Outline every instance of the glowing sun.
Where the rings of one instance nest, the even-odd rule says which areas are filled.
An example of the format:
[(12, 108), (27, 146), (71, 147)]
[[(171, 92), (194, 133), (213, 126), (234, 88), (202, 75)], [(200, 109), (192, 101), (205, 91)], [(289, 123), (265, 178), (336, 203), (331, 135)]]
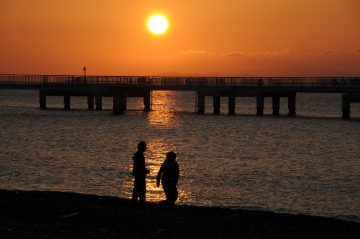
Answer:
[(160, 35), (166, 32), (169, 26), (168, 21), (163, 15), (152, 15), (148, 20), (147, 25), (150, 32), (157, 35)]

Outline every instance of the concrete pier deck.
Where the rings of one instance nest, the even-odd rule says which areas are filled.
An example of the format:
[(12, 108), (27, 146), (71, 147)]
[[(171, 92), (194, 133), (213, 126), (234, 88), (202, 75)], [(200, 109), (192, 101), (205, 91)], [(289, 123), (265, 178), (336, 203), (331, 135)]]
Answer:
[(272, 98), (272, 114), (278, 117), (280, 110), (280, 98), (287, 98), (288, 116), (296, 116), (296, 93), (336, 93), (343, 94), (342, 101), (342, 117), (346, 119), (350, 118), (350, 109), (351, 103), (359, 102), (360, 88), (360, 77), (170, 77), (132, 76), (89, 76), (57, 75), (0, 75), (0, 89), (39, 90), (39, 103), (41, 109), (46, 109), (46, 98), (50, 96), (64, 96), (64, 110), (71, 110), (71, 97), (87, 97), (88, 110), (102, 110), (102, 97), (113, 97), (113, 114), (122, 114), (127, 110), (126, 103), (128, 97), (143, 97), (144, 111), (149, 111), (151, 107), (151, 92), (159, 90), (184, 91), (192, 91), (196, 93), (196, 109), (199, 114), (205, 114), (205, 96), (213, 97), (213, 111), (214, 115), (220, 114), (220, 100), (222, 96), (228, 98), (228, 115), (235, 115), (236, 97), (256, 97), (256, 115), (260, 116), (264, 115), (264, 99), (268, 97)]

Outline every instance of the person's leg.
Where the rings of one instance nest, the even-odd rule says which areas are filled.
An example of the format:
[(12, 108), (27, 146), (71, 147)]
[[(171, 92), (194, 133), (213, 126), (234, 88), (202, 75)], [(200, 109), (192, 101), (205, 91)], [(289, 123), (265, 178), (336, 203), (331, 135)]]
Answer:
[(171, 196), (170, 200), (170, 204), (173, 208), (175, 205), (175, 201), (177, 200), (178, 196), (178, 192), (176, 186), (177, 185), (172, 185), (171, 188), (171, 194), (170, 192)]
[(170, 206), (174, 206), (175, 204), (176, 199), (177, 201), (178, 194), (176, 186), (172, 185), (166, 185), (164, 188), (165, 196), (166, 194), (167, 202), (168, 202)]
[(167, 185), (163, 185), (163, 189), (166, 197), (166, 202), (169, 202), (171, 197), (171, 194), (170, 189)]
[(140, 205), (144, 205), (145, 204), (146, 196), (146, 183), (144, 180), (139, 186), (138, 184), (139, 188), (139, 192), (138, 190), (139, 194), (140, 200)]
[(137, 191), (138, 193), (137, 182), (135, 179), (134, 184), (134, 186), (132, 196), (132, 204), (136, 204), (137, 202), (138, 195)]
[(176, 184), (174, 187), (174, 198), (173, 196), (174, 204), (175, 202), (178, 198), (178, 191), (176, 187)]

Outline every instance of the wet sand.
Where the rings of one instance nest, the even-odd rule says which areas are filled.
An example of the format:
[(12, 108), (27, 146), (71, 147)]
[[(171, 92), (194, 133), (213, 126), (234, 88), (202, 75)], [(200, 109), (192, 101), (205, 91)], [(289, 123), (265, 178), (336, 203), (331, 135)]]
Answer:
[(17, 191), (0, 190), (0, 238), (83, 238), (245, 238), (331, 238), (360, 238), (360, 223), (350, 222), (336, 219), (299, 215), (295, 215), (266, 212), (190, 206), (180, 205), (173, 210), (155, 203), (147, 203), (145, 208), (133, 208), (127, 199), (70, 193), (52, 192)]

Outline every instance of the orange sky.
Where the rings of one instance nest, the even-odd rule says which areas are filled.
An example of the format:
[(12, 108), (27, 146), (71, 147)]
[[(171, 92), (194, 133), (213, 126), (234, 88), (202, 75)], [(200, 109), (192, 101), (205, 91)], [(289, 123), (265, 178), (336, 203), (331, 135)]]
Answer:
[[(0, 73), (69, 74), (82, 74), (83, 65), (87, 66), (88, 74), (117, 75), (155, 75), (159, 74), (244, 76), (253, 75), (279, 76), (290, 75), (318, 76), (325, 75), (360, 75), (360, 0), (180, 0), (48, 0), (0, 0)], [(152, 36), (146, 28), (146, 21), (153, 12), (160, 12), (166, 15), (170, 22), (170, 29), (164, 36)]]

